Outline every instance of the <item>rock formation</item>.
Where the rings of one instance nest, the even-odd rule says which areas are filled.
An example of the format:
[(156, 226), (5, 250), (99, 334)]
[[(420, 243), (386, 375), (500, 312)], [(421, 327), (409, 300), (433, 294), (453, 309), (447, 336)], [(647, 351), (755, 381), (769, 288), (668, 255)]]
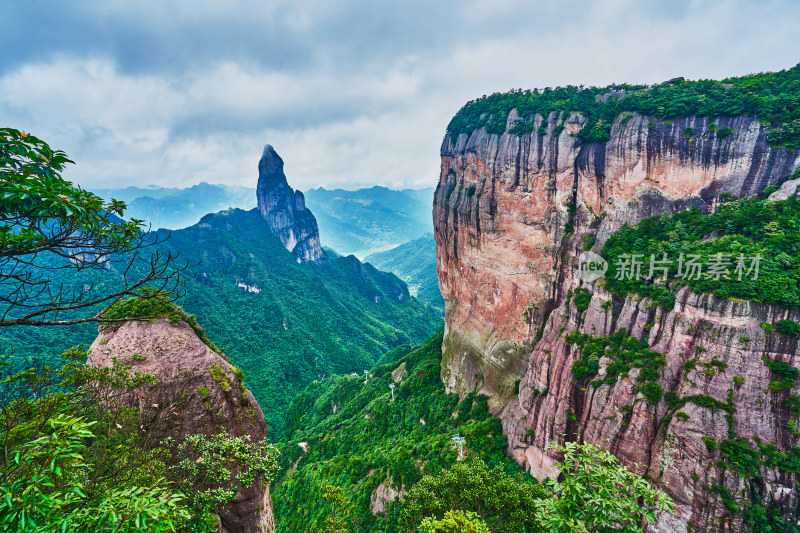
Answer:
[[(502, 418), (511, 456), (538, 477), (554, 475), (551, 442), (566, 438), (588, 440), (614, 452), (624, 463), (660, 483), (676, 501), (676, 516), (660, 518), (661, 531), (714, 530), (727, 512), (718, 485), (737, 498), (753, 488), (741, 476), (713, 465), (720, 455), (706, 446), (702, 437), (721, 439), (733, 432), (750, 439), (756, 437), (785, 451), (799, 442), (786, 428), (786, 408), (766, 391), (771, 376), (762, 355), (800, 366), (797, 343), (760, 329), (760, 322), (789, 318), (800, 321), (800, 313), (775, 306), (731, 301), (681, 290), (673, 312), (659, 311), (645, 299), (615, 300), (596, 283), (581, 282), (576, 267), (587, 234), (596, 237), (595, 251), (622, 225), (694, 205), (709, 211), (720, 194), (753, 195), (789, 176), (800, 164), (800, 152), (770, 147), (766, 128), (755, 117), (720, 117), (715, 123), (734, 132), (720, 136), (707, 118), (692, 117), (666, 122), (634, 114), (616, 119), (608, 143), (585, 143), (573, 135), (587, 122), (581, 114), (536, 116), (532, 134), (516, 135), (508, 132), (517, 117), (513, 110), (503, 135), (490, 135), (483, 129), (454, 137), (446, 135), (441, 148), (442, 166), (433, 209), (440, 289), (447, 303), (442, 377), (448, 388), (461, 394), (476, 389), (491, 396), (490, 408)], [(634, 388), (637, 370), (615, 384), (577, 388), (570, 372), (579, 352), (564, 340), (571, 330), (602, 337), (622, 328), (666, 356), (667, 364), (658, 381), (664, 391), (674, 391), (682, 397), (701, 394), (735, 408), (735, 413), (688, 403), (682, 408), (689, 417), (663, 422), (669, 409), (663, 399), (656, 405), (646, 403)], [(787, 510), (798, 508), (797, 475), (762, 466), (759, 496)], [(568, 302), (571, 291), (582, 285), (594, 293), (589, 308), (581, 314)], [(719, 362), (714, 372), (700, 372), (712, 359)], [(744, 385), (733, 386), (733, 376), (744, 376)], [(681, 133), (690, 128), (697, 134), (691, 140)], [(684, 364), (693, 358), (699, 366), (692, 370)], [(606, 361), (600, 358), (601, 377)]]
[(264, 148), (258, 167), (259, 173), (257, 188), (258, 210), (267, 221), (273, 234), (278, 237), (286, 248), (295, 255), (298, 262), (310, 262), (317, 261), (324, 257), (319, 238), (319, 232), (316, 220), (312, 213), (306, 209), (304, 196), (301, 191), (295, 191), (289, 186), (283, 170), (283, 160), (268, 143)]
[[(252, 442), (259, 442), (266, 438), (266, 425), (262, 411), (252, 394), (243, 386), (241, 374), (221, 356), (204, 343), (187, 323), (182, 321), (175, 325), (166, 318), (151, 320), (134, 320), (115, 325), (102, 326), (98, 336), (91, 346), (87, 364), (99, 367), (112, 366), (114, 359), (124, 365), (131, 365), (134, 371), (158, 375), (158, 385), (144, 385), (130, 392), (123, 400), (137, 406), (140, 417), (152, 415), (155, 410), (164, 418), (164, 437), (172, 437), (178, 440), (189, 434), (216, 434), (224, 430), (232, 436), (250, 435)], [(275, 527), (268, 484), (257, 479), (250, 488), (242, 488), (233, 502), (220, 511), (220, 533), (274, 533)]]

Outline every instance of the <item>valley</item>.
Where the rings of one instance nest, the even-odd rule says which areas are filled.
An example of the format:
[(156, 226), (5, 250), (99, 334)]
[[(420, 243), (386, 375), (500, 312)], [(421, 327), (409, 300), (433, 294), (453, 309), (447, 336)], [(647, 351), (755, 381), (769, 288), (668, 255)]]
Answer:
[(435, 188), (298, 189), (292, 185), (293, 168), (314, 169), (317, 161), (285, 161), (270, 143), (252, 155), (252, 187), (200, 184), (187, 188), (136, 187), (83, 189), (60, 175), (73, 161), (35, 135), (0, 127), (0, 449), (0, 526), (13, 532), (96, 531), (238, 533), (490, 533), (599, 531), (797, 533), (800, 529), (800, 76), (799, 65), (784, 70), (712, 80), (671, 79), (663, 83), (549, 87), (493, 93), (465, 102), (443, 130)]

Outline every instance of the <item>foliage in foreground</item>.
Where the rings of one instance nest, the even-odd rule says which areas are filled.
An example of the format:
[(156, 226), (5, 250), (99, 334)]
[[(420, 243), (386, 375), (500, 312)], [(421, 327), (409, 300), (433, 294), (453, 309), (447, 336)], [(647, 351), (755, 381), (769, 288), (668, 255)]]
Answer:
[[(540, 532), (554, 533), (602, 531), (622, 531), (631, 533), (641, 531), (643, 525), (655, 522), (658, 513), (673, 512), (674, 505), (670, 498), (637, 474), (620, 465), (615, 457), (591, 444), (569, 443), (553, 447), (563, 455), (562, 461), (554, 464), (560, 471), (559, 481), (547, 480), (544, 485), (531, 484), (518, 476), (510, 476), (499, 469), (490, 471), (478, 460), (463, 461), (437, 476), (426, 476), (406, 494), (400, 504), (403, 531), (415, 531), (414, 524), (427, 526), (439, 523), (451, 524), (455, 521), (447, 519), (454, 511), (472, 516), (489, 531), (504, 532)], [(464, 529), (442, 529), (442, 531), (473, 531), (467, 524)]]
[[(64, 152), (53, 149), (41, 139), (12, 128), (0, 128), (0, 327), (19, 325), (60, 325), (97, 322), (103, 307), (147, 284), (154, 285), (171, 293), (176, 289), (181, 269), (175, 265), (175, 255), (147, 249), (159, 243), (144, 232), (141, 219), (122, 220), (126, 206), (124, 202), (113, 200), (107, 201), (61, 178), (61, 172), (70, 161)], [(96, 287), (93, 283), (74, 284), (72, 278), (107, 271), (113, 267), (124, 273), (111, 283)]]
[(430, 517), (423, 520), (419, 528), (420, 533), (489, 533), (490, 531), (484, 522), (479, 519), (476, 513), (459, 511), (448, 511), (441, 520), (436, 520)]
[(540, 531), (540, 525), (537, 513), (542, 501), (552, 497), (551, 490), (522, 477), (521, 472), (510, 477), (501, 466), (490, 470), (482, 460), (471, 459), (458, 462), (451, 468), (435, 476), (426, 476), (404, 495), (401, 507), (401, 531), (414, 531), (414, 526), (424, 522), (426, 517), (446, 519), (449, 511), (455, 510), (475, 514), (492, 531)]
[(3, 471), (3, 482), (0, 486), (0, 521), (4, 531), (34, 532), (59, 531), (110, 532), (115, 531), (176, 531), (178, 523), (189, 520), (191, 515), (183, 494), (177, 491), (163, 478), (155, 479), (148, 487), (136, 486), (114, 488), (92, 501), (85, 489), (91, 475), (92, 465), (86, 464), (87, 442), (96, 437), (91, 429), (96, 423), (61, 415), (48, 421), (47, 433), (16, 450)]
[(569, 442), (561, 446), (554, 446), (564, 457), (556, 464), (564, 480), (548, 483), (557, 497), (546, 499), (536, 515), (545, 531), (558, 532), (622, 531), (628, 533), (641, 532), (643, 524), (655, 522), (657, 514), (663, 512), (673, 513), (674, 507), (672, 500), (661, 491), (652, 487), (644, 478), (622, 466), (612, 454), (599, 450), (594, 444)]
[(0, 383), (0, 440), (3, 449), (0, 464), (0, 523), (7, 531), (23, 532), (54, 531), (162, 531), (205, 532), (217, 530), (214, 512), (237, 496), (238, 487), (269, 479), (276, 469), (276, 449), (266, 443), (254, 444), (245, 437), (232, 437), (224, 433), (213, 435), (191, 435), (177, 442), (159, 437), (176, 424), (169, 411), (181, 411), (181, 398), (151, 413), (141, 414), (133, 407), (110, 408), (141, 385), (158, 386), (158, 376), (134, 372), (130, 366), (117, 364), (104, 369), (81, 364), (86, 353), (74, 349), (64, 355), (68, 362), (57, 371), (47, 366), (14, 373), (6, 362)]

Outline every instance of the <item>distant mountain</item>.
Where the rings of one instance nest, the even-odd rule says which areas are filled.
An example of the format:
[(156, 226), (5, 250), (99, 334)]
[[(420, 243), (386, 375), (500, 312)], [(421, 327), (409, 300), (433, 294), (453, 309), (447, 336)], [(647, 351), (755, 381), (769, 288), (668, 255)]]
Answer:
[(352, 191), (339, 189), (329, 190), (322, 188), (308, 190), (305, 194), (306, 203), (317, 219), (322, 243), (344, 255), (352, 254), (362, 258), (369, 254), (387, 250), (432, 232), (432, 208), (433, 188), (419, 189), (394, 190), (378, 186)]
[[(377, 186), (372, 188), (352, 190), (316, 188), (305, 192), (305, 202), (316, 217), (322, 245), (344, 255), (354, 254), (361, 259), (369, 254), (387, 250), (432, 232), (432, 208), (433, 188), (396, 190)], [(246, 187), (210, 184), (203, 182), (188, 188), (132, 187), (117, 189), (92, 189), (100, 197), (122, 200), (128, 204), (127, 217), (143, 219), (155, 229), (181, 229), (195, 224), (206, 214), (232, 208), (248, 210), (256, 206), (256, 189)]]
[[(246, 382), (264, 411), (271, 436), (281, 433), (286, 410), (297, 393), (312, 382), (336, 374), (358, 372), (371, 368), (384, 353), (400, 345), (421, 343), (442, 327), (441, 314), (411, 296), (405, 283), (393, 274), (382, 272), (352, 256), (338, 257), (322, 251), (314, 217), (303, 205), (303, 194), (290, 188), (283, 173), (280, 159), (271, 148), (265, 150), (259, 165), (259, 208), (250, 210), (230, 209), (204, 216), (199, 223), (184, 229), (153, 232), (160, 238), (170, 237), (156, 247), (162, 251), (177, 252), (192, 268), (193, 278), (185, 280), (183, 308), (194, 314), (213, 340), (247, 376)], [(73, 327), (12, 327), (0, 329), (0, 354), (52, 363), (64, 348), (90, 342), (97, 336), (96, 324), (84, 324)], [(66, 288), (75, 290), (92, 285), (102, 292), (119, 283), (124, 273), (111, 263), (107, 269), (91, 271), (60, 270)], [(255, 205), (256, 191), (250, 188)]]
[(255, 189), (241, 186), (215, 185), (202, 182), (186, 189), (156, 187), (150, 188), (129, 187), (122, 189), (93, 189), (95, 193), (106, 199), (113, 198), (124, 201), (129, 205), (125, 216), (144, 220), (154, 228), (179, 229), (196, 224), (205, 214), (231, 208), (251, 209), (256, 206), (256, 198)]
[(364, 260), (381, 270), (393, 273), (407, 283), (412, 294), (422, 301), (444, 310), (444, 301), (440, 292), (437, 278), (435, 244), (433, 234), (428, 234), (424, 236), (386, 251), (368, 255)]

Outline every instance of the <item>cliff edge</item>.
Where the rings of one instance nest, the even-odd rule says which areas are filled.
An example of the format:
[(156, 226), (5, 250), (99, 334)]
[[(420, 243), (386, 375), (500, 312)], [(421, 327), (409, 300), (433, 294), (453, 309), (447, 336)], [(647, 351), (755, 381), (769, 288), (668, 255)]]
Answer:
[[(475, 390), (490, 395), (490, 408), (502, 417), (511, 457), (539, 478), (555, 475), (552, 441), (589, 440), (616, 454), (624, 464), (659, 483), (676, 501), (676, 516), (661, 516), (660, 531), (742, 530), (742, 501), (755, 501), (791, 520), (800, 502), (795, 483), (799, 481), (797, 465), (784, 468), (765, 462), (747, 475), (724, 466), (711, 442), (763, 443), (792, 457), (800, 439), (786, 428), (787, 410), (768, 387), (773, 376), (765, 361), (779, 360), (796, 367), (800, 364), (797, 341), (763, 330), (760, 323), (786, 319), (800, 321), (800, 312), (775, 305), (731, 300), (680, 289), (674, 309), (666, 311), (635, 294), (619, 300), (603, 289), (602, 282), (581, 280), (577, 261), (584, 249), (601, 250), (604, 242), (624, 225), (693, 207), (712, 213), (720, 199), (754, 196), (771, 185), (780, 186), (800, 165), (800, 151), (772, 141), (775, 132), (757, 116), (687, 116), (667, 119), (631, 111), (618, 113), (609, 124), (576, 111), (525, 112), (513, 107), (505, 116), (495, 110), (473, 114), (487, 125), (467, 131), (449, 131), (441, 146), (441, 171), (433, 208), (440, 288), (445, 300), (446, 326), (443, 347), (442, 378), (449, 390), (463, 394)], [(682, 400), (680, 417), (666, 399), (648, 403), (636, 382), (643, 368), (633, 368), (621, 378), (584, 386), (571, 373), (582, 352), (569, 334), (609, 338), (619, 330), (665, 358), (656, 380), (664, 392)], [(588, 307), (579, 309), (571, 299), (579, 288), (591, 297)], [(610, 358), (596, 357), (600, 379), (609, 375)], [(608, 128), (599, 140), (580, 133), (592, 127)], [(599, 94), (590, 98), (591, 106), (609, 96)]]

